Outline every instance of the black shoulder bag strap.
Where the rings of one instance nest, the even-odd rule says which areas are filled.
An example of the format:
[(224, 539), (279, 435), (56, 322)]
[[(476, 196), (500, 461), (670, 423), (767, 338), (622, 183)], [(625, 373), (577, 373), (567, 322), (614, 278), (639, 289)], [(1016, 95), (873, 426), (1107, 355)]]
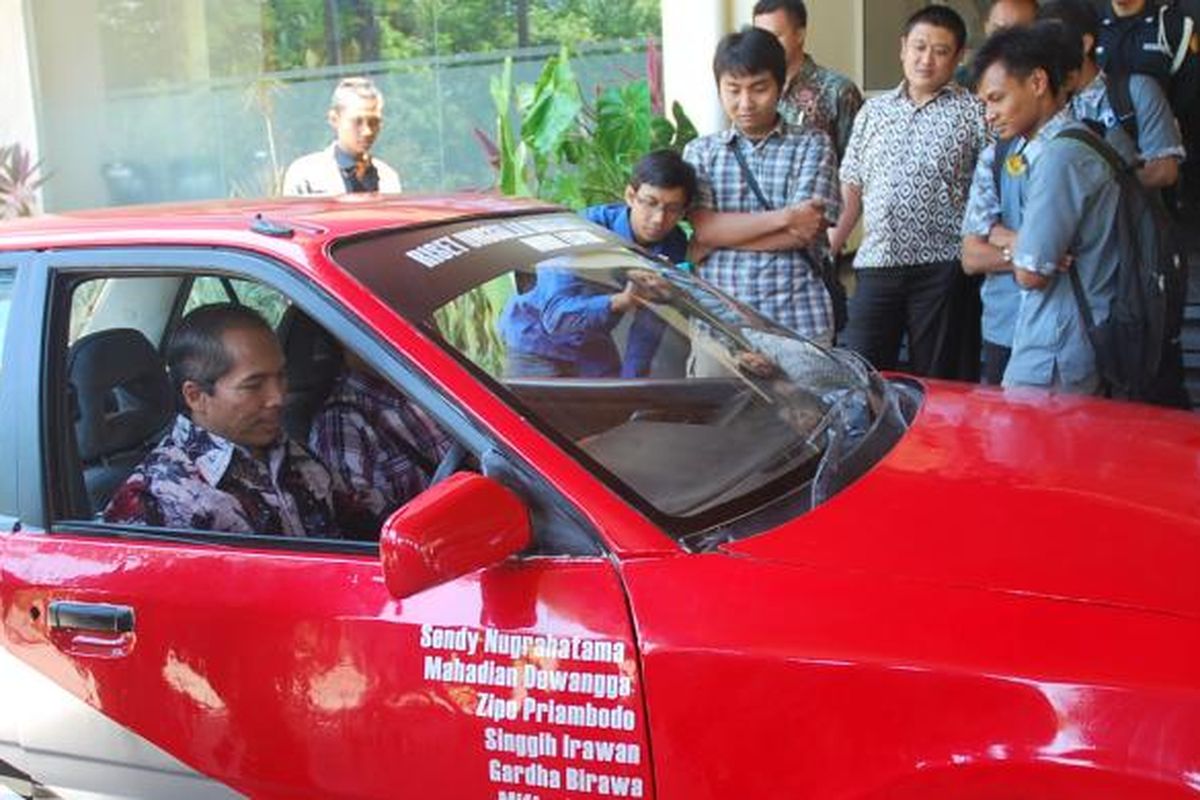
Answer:
[[(833, 311), (833, 328), (835, 332), (843, 329), (847, 321), (848, 314), (845, 288), (837, 273), (837, 264), (833, 258), (817, 258), (813, 256), (813, 273), (823, 284), (831, 300)], [(764, 209), (770, 211), (775, 209), (764, 194), (741, 149), (736, 138), (731, 138), (728, 145), (736, 158), (747, 183)]]
[(734, 155), (738, 163), (749, 186), (764, 209), (769, 211), (774, 210), (774, 206), (769, 202), (762, 190), (754, 174), (751, 170), (739, 145), (736, 137), (731, 139), (728, 144)]

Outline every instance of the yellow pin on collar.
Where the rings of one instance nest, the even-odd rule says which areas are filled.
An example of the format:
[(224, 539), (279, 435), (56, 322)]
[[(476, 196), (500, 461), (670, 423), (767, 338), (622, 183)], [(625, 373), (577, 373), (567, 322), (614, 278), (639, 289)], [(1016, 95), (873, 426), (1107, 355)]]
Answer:
[(1028, 162), (1022, 153), (1016, 153), (1007, 157), (1005, 163), (1005, 169), (1007, 174), (1011, 177), (1017, 178), (1025, 174), (1028, 168)]

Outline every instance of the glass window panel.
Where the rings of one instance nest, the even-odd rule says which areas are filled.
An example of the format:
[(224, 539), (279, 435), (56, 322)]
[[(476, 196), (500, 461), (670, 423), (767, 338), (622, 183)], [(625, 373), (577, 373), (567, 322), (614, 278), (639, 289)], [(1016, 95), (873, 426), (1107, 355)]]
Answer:
[(587, 96), (598, 86), (647, 75), (646, 42), (660, 34), (659, 0), (362, 0), (40, 0), (31, 6), (42, 107), (42, 158), (57, 176), (45, 187), (45, 206), (53, 211), (96, 206), (273, 194), (289, 161), (328, 144), (332, 135), (325, 117), (333, 85), (345, 75), (366, 74), (378, 83), (386, 99), (384, 130), (373, 152), (398, 170), (408, 191), (435, 191), (490, 187), (495, 176), (473, 131), (493, 132), (496, 118), (489, 84), (512, 56), (516, 82), (534, 82), (544, 62), (563, 42), (573, 46), (573, 67)]

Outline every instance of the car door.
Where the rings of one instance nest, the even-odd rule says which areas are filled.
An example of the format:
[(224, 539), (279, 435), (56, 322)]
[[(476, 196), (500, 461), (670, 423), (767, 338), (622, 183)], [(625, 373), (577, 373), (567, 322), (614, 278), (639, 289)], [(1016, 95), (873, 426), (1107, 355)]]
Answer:
[[(184, 250), (114, 251), (46, 254), (37, 287), (48, 295), (43, 353), (31, 345), (23, 356), (43, 365), (40, 394), (13, 401), (39, 433), (20, 437), (20, 470), (39, 487), (21, 495), (20, 522), (1, 539), (0, 593), (5, 648), (22, 666), (27, 683), (50, 682), (73, 715), (55, 723), (26, 708), (26, 769), (48, 785), (120, 796), (158, 796), (163, 779), (207, 797), (217, 785), (251, 797), (567, 797), (590, 793), (643, 798), (652, 795), (638, 662), (622, 584), (599, 547), (513, 559), (401, 600), (390, 595), (381, 575), (377, 543), (288, 539), (114, 526), (81, 511), (64, 484), (78, 484), (78, 465), (69, 454), (70, 409), (63, 365), (73, 289), (90, 276), (219, 274), (268, 285), (362, 349), (359, 354), (425, 405), (426, 410), (484, 463), (516, 464), (384, 341), (352, 325), (344, 309), (286, 269), (254, 256)], [(546, 509), (557, 502), (520, 464), (502, 471), (545, 526), (569, 524), (570, 510)], [(106, 725), (103, 741), (72, 736), (74, 720)]]

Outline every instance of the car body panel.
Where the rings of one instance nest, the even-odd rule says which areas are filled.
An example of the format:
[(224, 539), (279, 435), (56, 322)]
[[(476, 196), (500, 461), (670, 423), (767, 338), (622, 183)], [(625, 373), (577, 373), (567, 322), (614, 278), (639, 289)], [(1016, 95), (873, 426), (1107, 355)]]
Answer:
[[(939, 771), (988, 774), (1021, 797), (1043, 797), (1041, 778), (1052, 772), (1077, 789), (1066, 797), (1094, 797), (1079, 790), (1101, 775), (1134, 774), (1161, 793), (1136, 797), (1177, 797), (1200, 787), (1200, 699), (1195, 691), (1200, 652), (1200, 623), (1171, 616), (963, 588), (943, 588), (904, 578), (821, 567), (786, 565), (711, 552), (701, 556), (632, 561), (622, 569), (637, 622), (660, 798), (701, 800), (730, 797), (893, 797), (888, 789)], [(976, 796), (943, 787), (945, 797)], [(1070, 782), (1068, 772), (1077, 768), (1082, 782)]]
[[(486, 749), (489, 728), (520, 736), (545, 729), (525, 719), (524, 700), (569, 702), (617, 709), (629, 724), (616, 731), (589, 725), (563, 728), (578, 739), (619, 741), (647, 754), (636, 657), (622, 589), (608, 561), (539, 559), (500, 565), (398, 602), (388, 594), (376, 558), (104, 540), (59, 533), (9, 535), (3, 550), (4, 628), (9, 650), (95, 708), (200, 772), (252, 797), (291, 797), (316, 794), (379, 798), (394, 796), (399, 775), (407, 793), (476, 798), (497, 792), (491, 762), (507, 763), (516, 756)], [(515, 720), (491, 704), (497, 685), (458, 679), (451, 662), (563, 671), (625, 677), (617, 696), (598, 698), (584, 691), (521, 690)], [(67, 599), (81, 603), (115, 603), (133, 606), (137, 625), (127, 636), (49, 630), (46, 624), (50, 602)], [(620, 643), (620, 660), (568, 665), (570, 659), (513, 657), (506, 650), (511, 632), (551, 635), (567, 641)], [(439, 644), (433, 631), (469, 631), (477, 641), (468, 652)], [(643, 756), (636, 765), (605, 768), (650, 786), (649, 758)]]
[(1200, 430), (1193, 415), (1143, 406), (1026, 392), (975, 390), (939, 383), (931, 389), (907, 437), (866, 476), (801, 521), (728, 547), (740, 555), (788, 563), (856, 570), (929, 582), (1154, 610), (1200, 619), (1200, 582), (1195, 577), (1200, 558)]
[(0, 721), (0, 760), (19, 765), (24, 773), (40, 776), (61, 776), (56, 783), (42, 785), (64, 800), (103, 800), (134, 797), (168, 797), (180, 800), (219, 800), (244, 796), (202, 775), (107, 716), (15, 656), (0, 647), (0, 708), (5, 709)]

